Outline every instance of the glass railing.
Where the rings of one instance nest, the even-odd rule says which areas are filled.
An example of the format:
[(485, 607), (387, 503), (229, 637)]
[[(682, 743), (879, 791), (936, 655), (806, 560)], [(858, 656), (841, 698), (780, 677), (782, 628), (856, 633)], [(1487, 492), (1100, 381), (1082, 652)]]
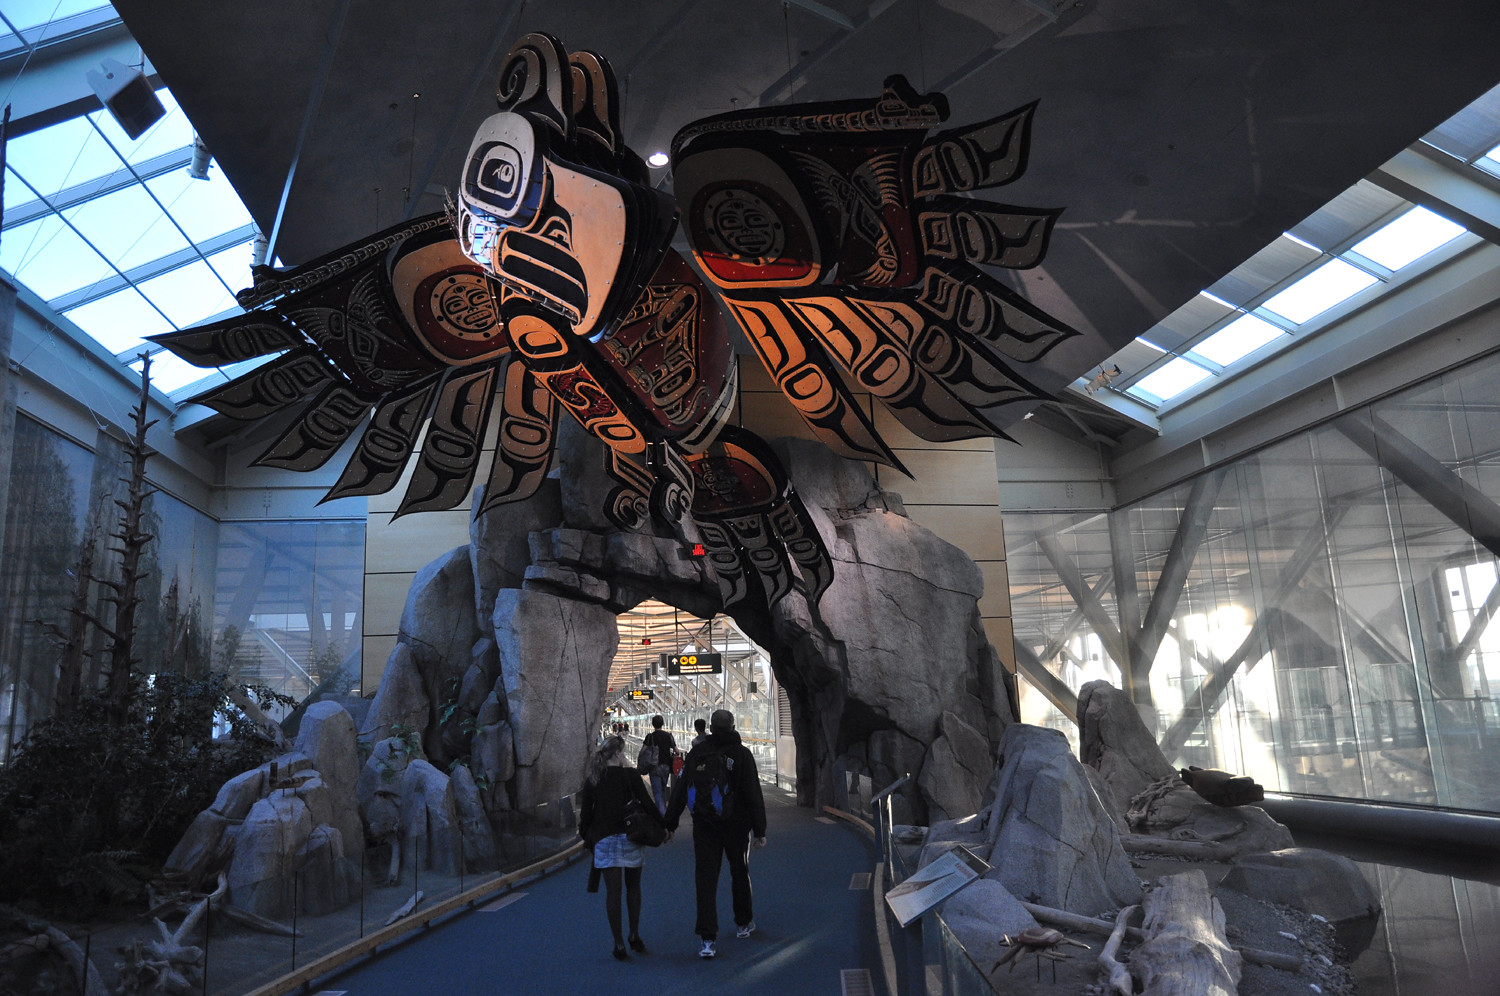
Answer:
[(571, 796), (528, 810), (493, 813), (484, 827), (449, 826), (441, 832), (393, 843), (377, 841), (354, 857), (339, 856), (327, 837), (314, 832), (284, 872), (254, 881), (234, 881), (232, 864), (212, 893), (175, 898), (153, 894), (153, 908), (139, 915), (64, 933), (75, 949), (69, 949), (61, 936), (48, 938), (75, 977), (82, 966), (93, 981), (79, 985), (84, 992), (153, 991), (148, 982), (176, 973), (171, 991), (215, 996), (236, 996), (274, 985), (273, 992), (292, 992), (429, 920), (484, 902), (515, 880), (515, 873), (550, 858), (570, 860), (566, 852), (577, 843), (575, 800)]
[[(993, 996), (995, 991), (975, 961), (934, 908), (902, 928), (887, 907), (884, 913), (900, 966), (895, 996)], [(893, 820), (892, 798), (911, 776), (907, 775), (865, 799), (865, 808), (845, 811), (869, 815), (876, 829), (876, 841), (885, 878), (878, 886), (888, 892), (917, 870), (920, 845), (897, 837)], [(850, 778), (851, 801), (858, 798), (859, 783)], [(863, 785), (868, 792), (869, 778), (861, 776)]]

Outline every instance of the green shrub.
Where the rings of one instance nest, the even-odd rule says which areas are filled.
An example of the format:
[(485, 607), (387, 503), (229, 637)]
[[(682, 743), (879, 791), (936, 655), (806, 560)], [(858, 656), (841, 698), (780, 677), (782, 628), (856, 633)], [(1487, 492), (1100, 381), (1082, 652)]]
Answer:
[[(207, 807), (225, 780), (274, 756), (275, 744), (232, 706), (230, 692), (242, 690), (258, 699), (263, 709), (284, 698), (263, 690), (234, 685), (220, 673), (193, 679), (169, 673), (140, 678), (129, 716), (117, 726), (103, 698), (86, 698), (68, 714), (35, 723), (0, 775), (0, 903), (12, 903), (51, 915), (86, 916), (110, 905), (137, 899), (198, 812)], [(212, 736), (216, 716), (228, 721), (230, 734), (215, 740)]]

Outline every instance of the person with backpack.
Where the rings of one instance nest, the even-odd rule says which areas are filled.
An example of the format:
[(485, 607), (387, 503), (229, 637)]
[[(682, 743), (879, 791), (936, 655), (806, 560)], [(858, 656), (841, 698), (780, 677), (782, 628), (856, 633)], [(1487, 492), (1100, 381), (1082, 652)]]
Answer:
[(593, 862), (589, 891), (597, 890), (596, 873), (606, 885), (606, 912), (614, 943), (613, 956), (622, 962), (629, 958), (622, 928), (621, 904), (622, 878), (628, 914), (628, 946), (639, 954), (647, 950), (639, 932), (641, 905), (641, 879), (644, 855), (644, 847), (628, 838), (626, 818), (633, 804), (652, 821), (662, 819), (638, 774), (627, 766), (624, 737), (612, 734), (590, 755), (586, 779), (580, 795), (579, 835), (592, 852)]
[(659, 813), (664, 813), (667, 805), (668, 787), (671, 774), (673, 755), (677, 748), (673, 735), (664, 729), (664, 717), (659, 714), (652, 716), (653, 731), (643, 738), (643, 744), (638, 760), (638, 769), (649, 777), (653, 795)]
[(718, 929), (717, 888), (721, 865), (727, 859), (730, 874), (732, 902), (737, 937), (748, 938), (755, 930), (751, 884), (748, 867), (749, 850), (766, 844), (766, 818), (764, 801), (755, 760), (734, 728), (734, 716), (722, 708), (711, 713), (707, 737), (688, 753), (682, 775), (675, 785), (664, 817), (668, 831), (675, 832), (684, 809), (692, 814), (695, 858), (696, 914), (695, 932), (702, 942), (699, 958), (715, 958)]

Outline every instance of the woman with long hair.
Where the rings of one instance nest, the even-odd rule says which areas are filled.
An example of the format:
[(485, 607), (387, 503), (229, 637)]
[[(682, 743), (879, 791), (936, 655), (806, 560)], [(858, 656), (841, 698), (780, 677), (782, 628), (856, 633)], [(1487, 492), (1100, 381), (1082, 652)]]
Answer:
[(638, 953), (644, 953), (647, 947), (640, 936), (641, 882), (644, 847), (627, 839), (625, 824), (627, 804), (634, 798), (648, 817), (660, 822), (662, 818), (640, 774), (625, 763), (625, 738), (612, 734), (590, 756), (585, 783), (581, 792), (579, 834), (593, 852), (593, 866), (601, 873), (606, 889), (606, 912), (614, 942), (613, 956), (620, 961), (628, 960), (627, 939), (622, 930), (621, 901), (622, 879), (628, 913), (629, 947)]

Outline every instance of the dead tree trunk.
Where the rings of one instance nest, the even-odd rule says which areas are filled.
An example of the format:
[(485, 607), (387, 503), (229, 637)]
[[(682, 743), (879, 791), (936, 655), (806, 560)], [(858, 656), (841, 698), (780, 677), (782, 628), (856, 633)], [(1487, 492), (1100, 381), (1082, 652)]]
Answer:
[(139, 403), (132, 411), (134, 431), (125, 448), (130, 460), (126, 499), (114, 501), (123, 510), (119, 529), (111, 537), (119, 542), (121, 565), (119, 581), (104, 581), (113, 593), (105, 599), (115, 605), (113, 625), (104, 629), (109, 639), (106, 694), (111, 720), (117, 725), (123, 724), (129, 715), (133, 694), (131, 672), (137, 661), (133, 655), (137, 609), (142, 599), (138, 589), (143, 576), (140, 565), (144, 548), (153, 536), (142, 531), (143, 505), (152, 492), (145, 480), (146, 461), (154, 452), (146, 445), (146, 433), (157, 421), (148, 419), (150, 357), (146, 354), (142, 371)]
[(1143, 900), (1145, 941), (1130, 955), (1132, 973), (1143, 982), (1143, 996), (1234, 996), (1238, 990), (1243, 958), (1226, 941), (1224, 912), (1209, 890), (1206, 877), (1201, 870), (1163, 877)]

